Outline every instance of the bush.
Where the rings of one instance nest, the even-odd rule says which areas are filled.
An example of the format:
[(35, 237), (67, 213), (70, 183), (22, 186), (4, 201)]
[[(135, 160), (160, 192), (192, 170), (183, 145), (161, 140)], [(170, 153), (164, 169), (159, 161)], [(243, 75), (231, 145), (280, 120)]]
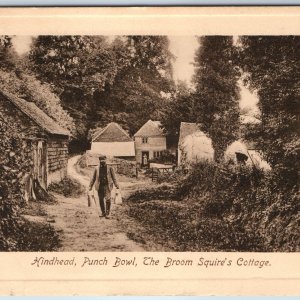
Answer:
[(148, 162), (152, 163), (171, 164), (175, 164), (176, 162), (176, 156), (171, 153), (171, 152), (167, 150), (163, 150), (165, 151), (162, 151), (159, 157), (153, 158)]
[[(124, 159), (117, 158), (113, 157), (115, 158), (109, 158), (107, 162), (109, 164), (117, 164), (118, 166), (114, 168), (118, 174), (124, 175), (132, 178), (137, 176), (136, 175), (136, 163), (137, 162)], [(81, 156), (76, 165), (80, 167), (78, 168), (84, 169), (88, 167), (88, 163), (94, 166), (98, 164), (99, 160), (98, 161), (99, 154), (89, 152), (88, 150), (86, 153)]]
[(59, 236), (55, 230), (50, 224), (44, 223), (35, 222), (31, 222), (27, 220), (20, 220), (19, 223), (18, 242), (17, 251), (57, 251), (60, 244)]
[(19, 229), (18, 224), (19, 217), (18, 210), (25, 203), (22, 192), (22, 179), (30, 170), (31, 161), (26, 150), (26, 143), (22, 140), (22, 136), (17, 133), (17, 129), (14, 121), (9, 119), (0, 111), (0, 154), (1, 152), (0, 161), (0, 251), (11, 251), (17, 249), (18, 245), (18, 233)]
[[(266, 173), (243, 166), (202, 162), (193, 167), (187, 175), (181, 173), (175, 174), (171, 180), (173, 184), (171, 197), (159, 187), (148, 189), (142, 193), (138, 192), (130, 197), (128, 202), (130, 214), (148, 227), (158, 239), (169, 241), (171, 247), (177, 251), (300, 251), (300, 212), (299, 193), (297, 187), (291, 187), (278, 180), (278, 176), (272, 172)], [(179, 202), (169, 201), (167, 199), (185, 199)], [(164, 201), (157, 201), (157, 199), (164, 199)], [(136, 199), (140, 199), (132, 203)]]
[(129, 196), (127, 200), (133, 202), (145, 201), (156, 200), (163, 200), (167, 199), (178, 200), (176, 188), (174, 186), (166, 184), (161, 185), (145, 189), (135, 191), (134, 193)]
[(83, 187), (81, 184), (81, 183), (74, 179), (69, 177), (66, 177), (61, 181), (57, 183), (54, 183), (50, 184), (49, 189), (49, 191), (61, 194), (65, 197), (80, 197), (85, 191), (84, 185)]

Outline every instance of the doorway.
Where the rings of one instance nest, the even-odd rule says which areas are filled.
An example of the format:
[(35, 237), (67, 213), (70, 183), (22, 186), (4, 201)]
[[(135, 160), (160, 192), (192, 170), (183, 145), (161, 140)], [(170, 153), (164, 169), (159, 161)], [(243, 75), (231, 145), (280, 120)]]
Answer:
[(142, 162), (141, 166), (144, 167), (148, 167), (149, 165), (149, 151), (142, 151)]

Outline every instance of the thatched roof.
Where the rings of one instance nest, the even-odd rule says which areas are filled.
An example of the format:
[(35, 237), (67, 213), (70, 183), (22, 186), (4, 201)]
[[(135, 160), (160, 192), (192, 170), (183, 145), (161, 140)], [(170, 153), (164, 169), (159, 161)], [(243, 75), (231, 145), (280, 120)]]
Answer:
[(165, 134), (161, 128), (161, 124), (159, 121), (155, 121), (149, 120), (135, 133), (134, 137), (146, 137), (161, 136), (165, 136)]
[(199, 125), (195, 123), (181, 122), (180, 128), (179, 143), (180, 144), (184, 141), (185, 137), (192, 134), (196, 132), (200, 132), (200, 130)]
[(55, 135), (71, 136), (69, 135), (71, 135), (69, 131), (63, 128), (56, 122), (45, 113), (32, 102), (29, 102), (14, 95), (5, 91), (6, 92), (2, 91), (0, 93), (7, 99), (12, 103), (22, 112), (44, 130), (48, 133)]
[(125, 130), (121, 128), (121, 126), (116, 123), (112, 122), (111, 121), (104, 129), (96, 131), (96, 132), (93, 137), (92, 141), (95, 142), (129, 142), (133, 141)]

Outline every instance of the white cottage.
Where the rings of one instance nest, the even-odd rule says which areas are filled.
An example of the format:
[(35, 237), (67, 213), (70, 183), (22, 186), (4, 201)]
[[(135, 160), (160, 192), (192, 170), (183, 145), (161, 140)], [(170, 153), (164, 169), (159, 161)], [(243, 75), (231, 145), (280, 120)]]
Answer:
[(116, 124), (118, 123), (110, 122), (104, 129), (100, 129), (94, 134), (91, 145), (91, 153), (103, 154), (109, 157), (130, 158), (135, 158), (135, 149), (133, 140), (124, 129), (122, 129), (120, 125)]
[(140, 166), (148, 166), (149, 160), (153, 158), (159, 157), (163, 151), (167, 149), (166, 142), (166, 136), (161, 127), (161, 122), (157, 121), (148, 120), (134, 135), (135, 143), (136, 157), (136, 161), (142, 165)]
[(198, 124), (194, 123), (181, 122), (180, 128), (180, 132), (178, 146), (178, 166), (186, 165), (190, 164), (195, 163), (201, 160), (208, 160), (210, 161), (214, 159), (214, 150), (212, 146), (212, 142), (210, 138), (209, 138), (200, 130)]

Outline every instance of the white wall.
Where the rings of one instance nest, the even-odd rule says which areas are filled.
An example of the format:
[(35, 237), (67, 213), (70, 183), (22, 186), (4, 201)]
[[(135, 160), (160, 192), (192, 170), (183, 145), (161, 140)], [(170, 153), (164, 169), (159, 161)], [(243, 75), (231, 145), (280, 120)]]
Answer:
[(153, 159), (153, 152), (158, 151), (162, 151), (167, 149), (166, 144), (166, 137), (162, 136), (159, 136), (155, 137), (148, 137), (148, 142), (146, 143), (142, 143), (142, 137), (136, 137), (135, 140), (136, 160), (137, 162), (141, 163), (142, 161), (142, 157), (141, 155), (142, 151), (148, 151), (149, 153), (149, 159)]
[(93, 153), (102, 154), (107, 156), (122, 157), (134, 157), (135, 155), (135, 150), (134, 143), (133, 141), (131, 142), (112, 142), (108, 143), (102, 142), (92, 142), (91, 148), (91, 152)]

